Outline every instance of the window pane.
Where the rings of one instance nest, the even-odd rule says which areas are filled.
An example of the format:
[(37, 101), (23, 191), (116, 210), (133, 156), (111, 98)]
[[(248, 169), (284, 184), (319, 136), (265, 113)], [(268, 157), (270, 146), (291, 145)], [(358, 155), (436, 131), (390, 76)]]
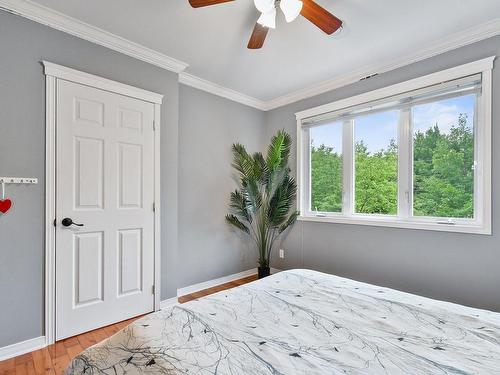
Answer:
[(342, 128), (343, 126), (341, 122), (335, 122), (333, 123), (315, 127), (310, 130), (311, 144), (311, 211), (330, 212), (342, 212), (343, 173), (342, 144)]
[(397, 134), (399, 111), (389, 111), (359, 117), (354, 120), (355, 148), (355, 213), (374, 214), (397, 215), (398, 177)]
[(413, 127), (413, 177), (414, 181), (413, 194), (413, 215), (418, 216), (424, 216), (454, 218), (474, 218), (474, 200), (473, 196), (474, 176), (474, 117), (476, 94), (415, 106), (412, 111)]

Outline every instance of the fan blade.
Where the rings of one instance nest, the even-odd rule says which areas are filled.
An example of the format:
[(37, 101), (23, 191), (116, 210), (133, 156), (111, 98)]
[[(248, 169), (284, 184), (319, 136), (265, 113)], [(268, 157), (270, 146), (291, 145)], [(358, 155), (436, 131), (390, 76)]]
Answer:
[(190, 5), (194, 8), (196, 8), (208, 6), (215, 5), (227, 2), (233, 1), (235, 0), (189, 0)]
[(342, 25), (342, 21), (336, 17), (319, 5), (312, 0), (303, 0), (303, 6), (301, 11), (301, 15), (303, 16), (322, 30), (327, 34), (331, 34), (338, 30)]
[(266, 37), (269, 30), (269, 28), (263, 26), (258, 23), (256, 23), (249, 41), (247, 48), (250, 49), (258, 49), (262, 48), (263, 45)]

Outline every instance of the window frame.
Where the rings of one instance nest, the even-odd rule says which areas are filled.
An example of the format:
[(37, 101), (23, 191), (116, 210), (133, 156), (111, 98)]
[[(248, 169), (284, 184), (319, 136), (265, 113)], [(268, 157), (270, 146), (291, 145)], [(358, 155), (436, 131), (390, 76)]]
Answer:
[[(304, 221), (364, 225), (427, 230), (482, 234), (491, 235), (491, 136), (492, 114), (492, 72), (495, 56), (487, 58), (358, 95), (296, 113), (297, 125), (297, 194), (300, 213), (298, 220)], [(354, 147), (353, 136), (354, 128), (352, 119), (343, 120), (342, 144), (343, 162), (343, 211), (338, 213), (324, 213), (311, 211), (309, 206), (311, 186), (310, 141), (308, 128), (303, 122), (310, 118), (349, 109), (353, 107), (371, 103), (383, 99), (470, 76), (481, 73), (482, 86), (481, 93), (477, 97), (474, 126), (474, 154), (475, 162), (474, 185), (474, 219), (466, 219), (454, 218), (451, 222), (442, 218), (413, 216), (413, 141), (411, 123), (411, 108), (402, 109), (398, 125), (398, 206), (397, 215), (358, 214), (354, 209)]]

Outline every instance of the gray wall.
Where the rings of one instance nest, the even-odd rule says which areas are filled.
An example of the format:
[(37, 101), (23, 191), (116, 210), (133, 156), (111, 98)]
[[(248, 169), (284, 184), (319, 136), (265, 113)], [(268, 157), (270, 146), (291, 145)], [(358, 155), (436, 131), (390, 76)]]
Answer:
[(256, 267), (256, 254), (239, 235), (230, 229), (223, 219), (227, 211), (229, 194), (236, 186), (231, 167), (231, 144), (237, 142), (243, 143), (249, 152), (260, 151), (265, 135), (265, 114), (260, 111), (207, 93), (181, 84), (180, 89), (179, 164), (179, 260), (178, 286), (182, 287), (247, 270)]
[[(497, 63), (493, 75), (493, 236), (475, 235), (338, 224), (298, 222), (282, 245), (287, 253), (284, 261), (275, 258), (274, 266), (281, 269), (301, 267), (314, 269), (439, 299), (500, 311), (500, 200), (500, 174), (498, 170), (500, 163), (500, 105), (500, 70)], [(341, 99), (493, 55), (500, 56), (500, 37), (495, 37), (382, 75), (271, 111), (268, 115), (268, 136), (281, 128), (286, 128), (295, 138), (296, 130), (295, 112)], [(295, 156), (291, 162), (295, 167)]]
[(177, 231), (178, 102), (178, 76), (175, 74), (16, 16), (0, 11), (0, 165), (0, 175), (32, 177), (40, 178), (37, 186), (8, 187), (7, 191), (14, 201), (14, 206), (10, 213), (0, 217), (0, 347), (43, 335), (44, 250), (43, 217), (44, 213), (45, 81), (41, 60), (46, 60), (160, 93), (165, 95), (162, 116), (162, 235), (162, 299), (176, 295)]

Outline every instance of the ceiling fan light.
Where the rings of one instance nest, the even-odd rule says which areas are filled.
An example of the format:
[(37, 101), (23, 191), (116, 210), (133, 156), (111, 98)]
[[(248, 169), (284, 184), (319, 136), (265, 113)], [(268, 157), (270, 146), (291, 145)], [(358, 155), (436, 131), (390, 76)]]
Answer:
[(271, 11), (271, 10), (275, 8), (275, 1), (273, 0), (254, 0), (254, 4), (258, 11), (262, 13), (267, 13)]
[(291, 22), (293, 21), (299, 16), (303, 6), (303, 2), (299, 0), (281, 0), (280, 5), (280, 7), (284, 14), (287, 22)]
[(263, 26), (266, 27), (274, 29), (276, 26), (276, 8), (274, 8), (270, 11), (265, 13), (262, 13), (257, 22)]

